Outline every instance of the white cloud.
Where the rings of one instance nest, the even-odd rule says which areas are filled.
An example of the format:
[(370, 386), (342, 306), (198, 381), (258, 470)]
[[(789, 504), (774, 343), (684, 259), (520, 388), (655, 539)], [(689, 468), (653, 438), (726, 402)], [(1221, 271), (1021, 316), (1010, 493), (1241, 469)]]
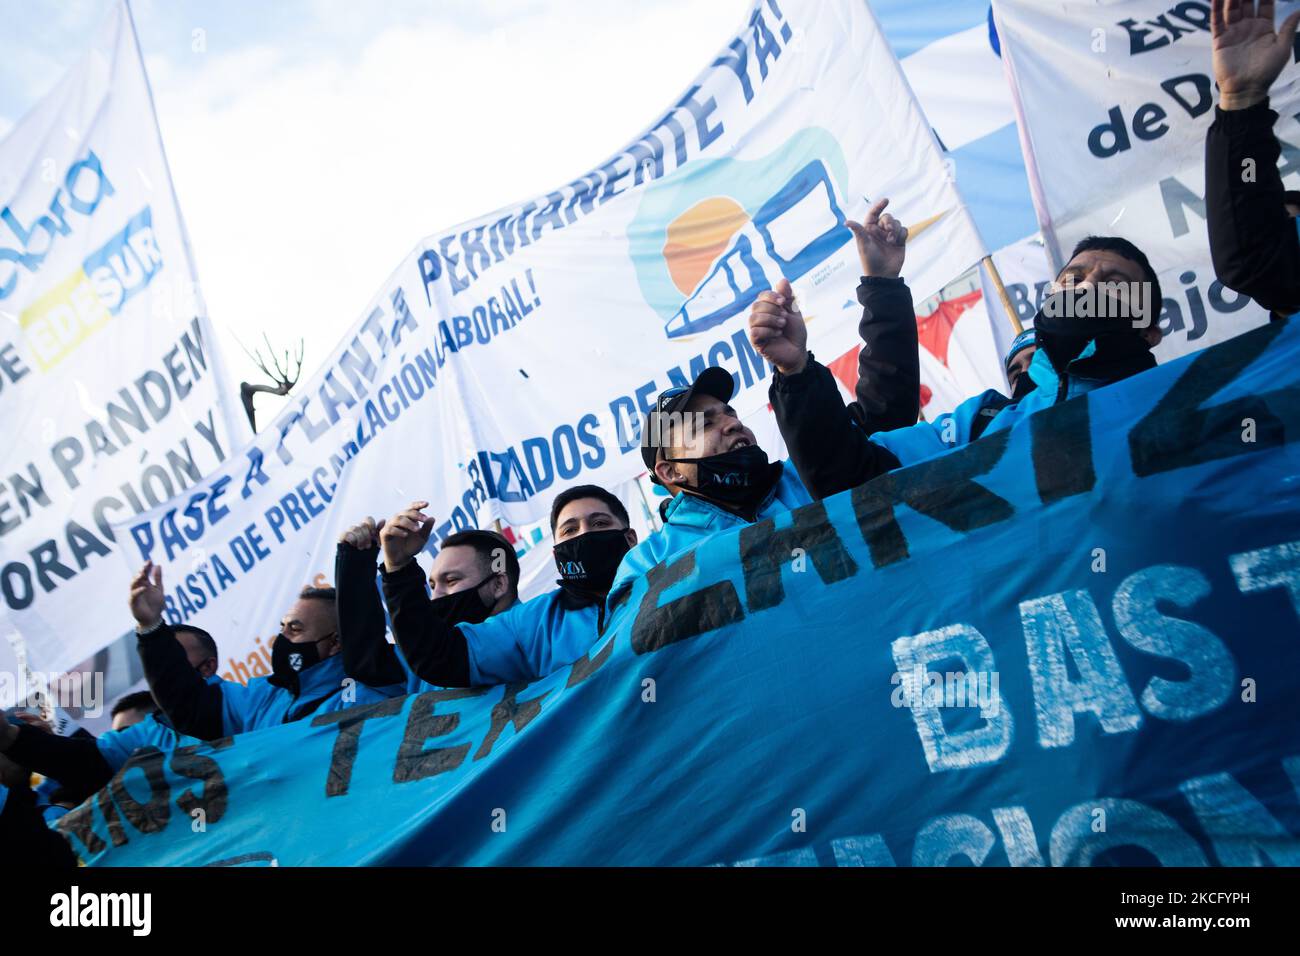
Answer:
[[(357, 48), (324, 50), (310, 58), (262, 47), (226, 53), (210, 46), (199, 65), (150, 59), (149, 66), (175, 184), (213, 322), (252, 347), (264, 329), (282, 347), (302, 336), (307, 342), (307, 374), (326, 356), (394, 267), (422, 236), (565, 182), (595, 165), (660, 116), (738, 27), (748, 4), (745, 0), (704, 4), (679, 0), (633, 5), (584, 2), (546, 7), (514, 0), (440, 6), (438, 15), (380, 33)], [(237, 379), (258, 374), (239, 348), (227, 340), (227, 356)], [(317, 18), (343, 30), (348, 22), (329, 19), (362, 5), (316, 4)]]

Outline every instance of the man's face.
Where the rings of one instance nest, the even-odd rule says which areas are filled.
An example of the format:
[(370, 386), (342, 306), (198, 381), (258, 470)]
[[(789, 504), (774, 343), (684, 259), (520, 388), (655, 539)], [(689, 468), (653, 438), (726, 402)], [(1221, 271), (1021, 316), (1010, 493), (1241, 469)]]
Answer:
[(148, 711), (132, 708), (120, 712), (113, 716), (111, 727), (115, 732), (134, 725), (142, 721), (149, 715)]
[[(1084, 286), (1097, 286), (1103, 283), (1137, 283), (1148, 282), (1144, 271), (1139, 264), (1113, 251), (1093, 249), (1081, 252), (1068, 263), (1050, 287), (1050, 292), (1057, 292), (1071, 284), (1076, 288)], [(1153, 346), (1160, 341), (1161, 334), (1154, 318), (1147, 326), (1139, 329), (1144, 338)], [(1152, 301), (1151, 305), (1155, 318), (1159, 315), (1161, 304)], [(1153, 294), (1153, 289), (1147, 285), (1147, 296)]]
[(1033, 357), (1036, 351), (1036, 347), (1028, 346), (1016, 354), (1007, 368), (1007, 376), (1010, 389), (1014, 393), (1017, 383), (1022, 376), (1027, 373)]
[[(673, 424), (671, 431), (672, 447), (666, 449), (665, 457), (694, 459), (710, 457), (728, 452), (740, 447), (756, 445), (753, 433), (741, 423), (732, 407), (713, 396), (696, 394), (689, 402), (680, 421)], [(667, 485), (697, 485), (698, 465), (660, 460), (656, 465), (655, 474)]]
[(630, 546), (635, 546), (637, 535), (615, 516), (607, 504), (597, 498), (580, 498), (569, 502), (563, 507), (557, 517), (554, 537), (557, 542), (568, 540), (595, 531), (623, 530)]
[(219, 663), (216, 658), (210, 655), (196, 634), (185, 631), (175, 631), (175, 637), (185, 651), (188, 663), (205, 679), (211, 676), (218, 669)]
[(330, 657), (340, 649), (338, 641), (334, 607), (332, 603), (324, 600), (299, 598), (281, 621), (281, 631), (291, 643), (304, 643), (321, 641), (327, 637), (333, 636), (332, 640), (317, 644), (321, 658)]
[(439, 551), (433, 563), (429, 577), (433, 598), (438, 598), (480, 585), (491, 573), (491, 569), (472, 546), (457, 545), (443, 548)]

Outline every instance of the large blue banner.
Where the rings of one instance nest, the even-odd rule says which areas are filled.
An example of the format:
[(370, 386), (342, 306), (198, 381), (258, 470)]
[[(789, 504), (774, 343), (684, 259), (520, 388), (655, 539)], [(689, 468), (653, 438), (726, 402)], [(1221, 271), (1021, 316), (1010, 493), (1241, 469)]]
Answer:
[(777, 519), (711, 538), (612, 598), (611, 626), (585, 659), (530, 685), (424, 693), (162, 755), (139, 752), (103, 792), (63, 819), (62, 830), (89, 864), (661, 864), (1300, 865), (1300, 817), (1300, 327), (1277, 323), (1031, 417), (1013, 429)]

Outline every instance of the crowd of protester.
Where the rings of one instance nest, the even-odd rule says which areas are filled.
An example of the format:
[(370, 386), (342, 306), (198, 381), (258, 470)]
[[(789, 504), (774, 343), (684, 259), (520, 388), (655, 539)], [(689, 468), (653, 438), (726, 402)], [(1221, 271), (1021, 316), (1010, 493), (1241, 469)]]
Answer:
[[(706, 368), (691, 384), (662, 391), (643, 423), (641, 452), (649, 479), (667, 491), (660, 528), (640, 541), (618, 496), (594, 484), (571, 487), (555, 497), (549, 515), (559, 587), (527, 601), (519, 599), (520, 565), (513, 546), (496, 531), (471, 529), (443, 540), (426, 575), (417, 559), (427, 546), (435, 520), (421, 500), (380, 522), (368, 517), (343, 532), (337, 546), (334, 588), (305, 588), (285, 612), (272, 651), (272, 673), (241, 684), (218, 677), (218, 643), (202, 628), (165, 622), (161, 568), (147, 564), (130, 583), (129, 603), (149, 691), (129, 695), (114, 705), (110, 732), (59, 736), (32, 713), (13, 713), (0, 720), (0, 847), (36, 862), (71, 866), (75, 858), (50, 824), (103, 787), (139, 747), (163, 751), (436, 687), (475, 687), (539, 679), (585, 655), (603, 634), (610, 607), (630, 582), (712, 534), (769, 518), (1011, 427), (1026, 415), (1153, 368), (1162, 300), (1155, 270), (1137, 245), (1119, 236), (1085, 238), (1058, 274), (1031, 328), (1015, 338), (1005, 358), (1006, 392), (988, 390), (931, 421), (920, 421), (918, 338), (912, 296), (902, 277), (908, 230), (885, 210), (885, 199), (851, 227), (862, 263), (859, 374), (853, 402), (845, 404), (833, 375), (808, 350), (808, 332), (789, 283), (783, 280), (754, 304), (748, 320), (750, 341), (775, 370), (768, 394), (790, 459), (772, 462), (731, 406), (734, 377), (722, 368)], [(1212, 24), (1214, 67), (1221, 97), (1206, 143), (1208, 233), (1215, 269), (1223, 284), (1256, 300), (1280, 321), (1300, 309), (1300, 194), (1284, 191), (1267, 92), (1289, 59), (1300, 12), (1278, 30), (1247, 1), (1214, 0)], [(1118, 296), (1108, 318), (1071, 305), (1100, 289)]]

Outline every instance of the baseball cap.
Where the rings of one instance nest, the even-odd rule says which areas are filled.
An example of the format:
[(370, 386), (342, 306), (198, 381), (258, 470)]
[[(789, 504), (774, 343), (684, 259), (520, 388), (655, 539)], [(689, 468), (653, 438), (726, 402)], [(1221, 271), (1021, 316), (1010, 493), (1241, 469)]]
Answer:
[(654, 476), (654, 469), (660, 447), (665, 447), (668, 432), (667, 423), (661, 417), (684, 411), (694, 395), (701, 394), (713, 397), (725, 403), (729, 401), (734, 392), (734, 382), (731, 373), (720, 367), (713, 366), (703, 370), (689, 386), (675, 386), (661, 392), (657, 398), (654, 407), (646, 416), (642, 429), (641, 446), (642, 457), (653, 482), (658, 483)]

